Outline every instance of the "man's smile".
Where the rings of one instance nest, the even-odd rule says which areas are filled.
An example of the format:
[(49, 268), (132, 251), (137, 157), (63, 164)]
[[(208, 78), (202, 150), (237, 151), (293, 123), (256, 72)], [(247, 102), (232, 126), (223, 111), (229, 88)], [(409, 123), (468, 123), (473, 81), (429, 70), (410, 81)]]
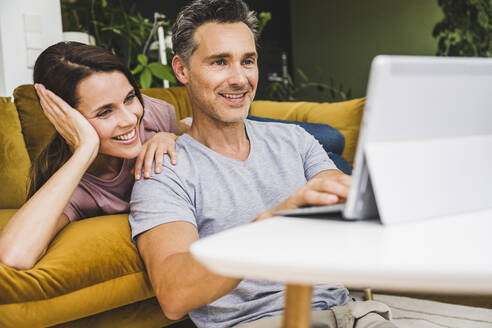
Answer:
[(219, 93), (220, 97), (221, 96), (226, 99), (225, 100), (229, 102), (229, 103), (238, 104), (243, 102), (246, 96), (247, 92), (243, 92), (239, 93), (235, 92), (237, 93)]

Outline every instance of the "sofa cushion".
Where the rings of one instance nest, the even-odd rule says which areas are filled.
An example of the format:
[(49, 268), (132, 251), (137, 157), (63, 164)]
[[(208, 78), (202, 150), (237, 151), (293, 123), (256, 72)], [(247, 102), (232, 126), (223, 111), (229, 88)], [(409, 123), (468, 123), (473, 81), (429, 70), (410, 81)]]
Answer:
[(161, 88), (156, 88), (142, 89), (141, 92), (146, 95), (155, 98), (160, 99), (174, 106), (176, 113), (177, 120), (192, 116), (192, 111), (190, 102), (185, 87), (172, 87), (167, 89)]
[(339, 170), (348, 175), (352, 175), (352, 167), (348, 164), (347, 160), (340, 155), (336, 154), (337, 153), (328, 152), (328, 154), (329, 158), (333, 161), (335, 165)]
[[(12, 269), (0, 263), (0, 323), (0, 327), (32, 326), (33, 321), (42, 326), (49, 326), (77, 319), (143, 300), (154, 296), (135, 246), (131, 240), (127, 214), (91, 218), (71, 223), (59, 233), (50, 245), (46, 254), (32, 269), (23, 271)], [(2, 227), (15, 211), (11, 210), (0, 210), (0, 227)]]
[(156, 297), (155, 297), (134, 303), (101, 313), (51, 327), (52, 328), (97, 328), (106, 327), (129, 328), (139, 327), (150, 328), (161, 328), (165, 327), (174, 328), (196, 328), (187, 315), (179, 321), (176, 325), (176, 321), (172, 321), (165, 316), (162, 311)]
[(22, 85), (16, 88), (13, 93), (14, 97), (14, 101), (17, 108), (28, 153), (31, 161), (34, 161), (45, 146), (51, 139), (55, 131), (53, 126), (46, 117), (43, 112), (34, 89), (33, 85)]
[(283, 120), (268, 118), (261, 117), (249, 115), (247, 118), (251, 120), (266, 122), (278, 122), (288, 124), (294, 124), (300, 126), (309, 133), (317, 139), (327, 153), (330, 152), (340, 155), (342, 154), (345, 144), (345, 139), (343, 135), (337, 130), (327, 124), (313, 123), (302, 122)]
[(9, 98), (4, 98), (0, 97), (0, 182), (0, 209), (13, 208), (18, 208), (24, 203), (27, 193), (28, 176), (31, 163), (26, 149), (16, 108)]
[(342, 155), (352, 166), (355, 155), (355, 151), (358, 139), (360, 125), (365, 102), (365, 98), (359, 98), (347, 101), (332, 103), (296, 102), (254, 101), (251, 106), (250, 114), (256, 116), (304, 122), (319, 123), (327, 124), (338, 130), (344, 135), (346, 143)]

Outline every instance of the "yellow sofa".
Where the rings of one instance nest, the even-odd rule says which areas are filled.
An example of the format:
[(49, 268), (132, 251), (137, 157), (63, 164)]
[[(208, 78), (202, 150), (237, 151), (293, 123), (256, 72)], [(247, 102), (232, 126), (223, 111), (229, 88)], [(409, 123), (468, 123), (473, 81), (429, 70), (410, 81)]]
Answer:
[[(71, 223), (56, 236), (43, 258), (30, 270), (14, 270), (0, 263), (0, 327), (165, 327), (174, 323), (162, 314), (146, 276), (144, 268), (135, 246), (131, 241), (127, 215), (113, 215), (86, 219)], [(14, 102), (9, 98), (0, 98), (0, 231), (25, 200), (28, 181), (28, 171), (32, 161), (48, 141), (54, 130), (42, 113), (32, 85), (23, 85), (14, 90)], [(251, 107), (251, 115), (281, 119), (330, 124), (344, 134), (346, 141), (343, 157), (352, 165), (357, 140), (364, 98), (338, 103), (323, 103), (254, 101)], [(174, 105), (178, 120), (191, 115), (191, 107), (184, 87), (166, 89), (151, 89), (141, 90), (147, 95), (162, 99)]]

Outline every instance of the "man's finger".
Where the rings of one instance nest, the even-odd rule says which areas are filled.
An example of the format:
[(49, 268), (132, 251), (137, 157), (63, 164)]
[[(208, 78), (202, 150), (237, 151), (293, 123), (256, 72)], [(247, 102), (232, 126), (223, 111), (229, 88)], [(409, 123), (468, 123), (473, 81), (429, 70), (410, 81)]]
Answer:
[(338, 178), (338, 180), (339, 182), (348, 187), (350, 187), (352, 180), (352, 176), (344, 174)]
[(254, 219), (253, 222), (257, 222), (262, 220), (272, 218), (273, 216), (272, 212), (270, 211), (265, 211), (267, 212), (262, 212), (259, 216)]
[(339, 201), (339, 197), (333, 194), (329, 193), (322, 192), (311, 189), (307, 189), (303, 194), (304, 202), (304, 204), (315, 205), (329, 205), (337, 203)]
[(306, 186), (309, 188), (321, 192), (329, 193), (334, 194), (343, 198), (348, 198), (349, 187), (348, 186), (337, 181), (338, 180), (319, 178), (321, 179), (314, 179)]

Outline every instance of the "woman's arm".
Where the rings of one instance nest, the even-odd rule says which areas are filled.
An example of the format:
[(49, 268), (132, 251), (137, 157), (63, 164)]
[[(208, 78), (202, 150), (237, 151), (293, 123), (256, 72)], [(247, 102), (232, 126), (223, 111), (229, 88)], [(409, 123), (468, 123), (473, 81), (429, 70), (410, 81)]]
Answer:
[(45, 252), (49, 244), (54, 237), (69, 221), (67, 217), (63, 212), (80, 180), (87, 169), (90, 162), (90, 152), (80, 148), (73, 155), (16, 213), (9, 221), (0, 235), (0, 261), (6, 265), (14, 268), (23, 270), (32, 268)]
[(44, 253), (53, 237), (70, 221), (63, 213), (83, 175), (97, 155), (99, 146), (99, 139), (96, 132), (89, 123), (79, 112), (72, 108), (57, 96), (42, 87), (36, 86), (44, 112), (56, 129), (70, 145), (74, 150), (73, 155), (15, 214), (9, 221), (0, 235), (0, 261), (9, 266), (19, 269), (31, 269)]

